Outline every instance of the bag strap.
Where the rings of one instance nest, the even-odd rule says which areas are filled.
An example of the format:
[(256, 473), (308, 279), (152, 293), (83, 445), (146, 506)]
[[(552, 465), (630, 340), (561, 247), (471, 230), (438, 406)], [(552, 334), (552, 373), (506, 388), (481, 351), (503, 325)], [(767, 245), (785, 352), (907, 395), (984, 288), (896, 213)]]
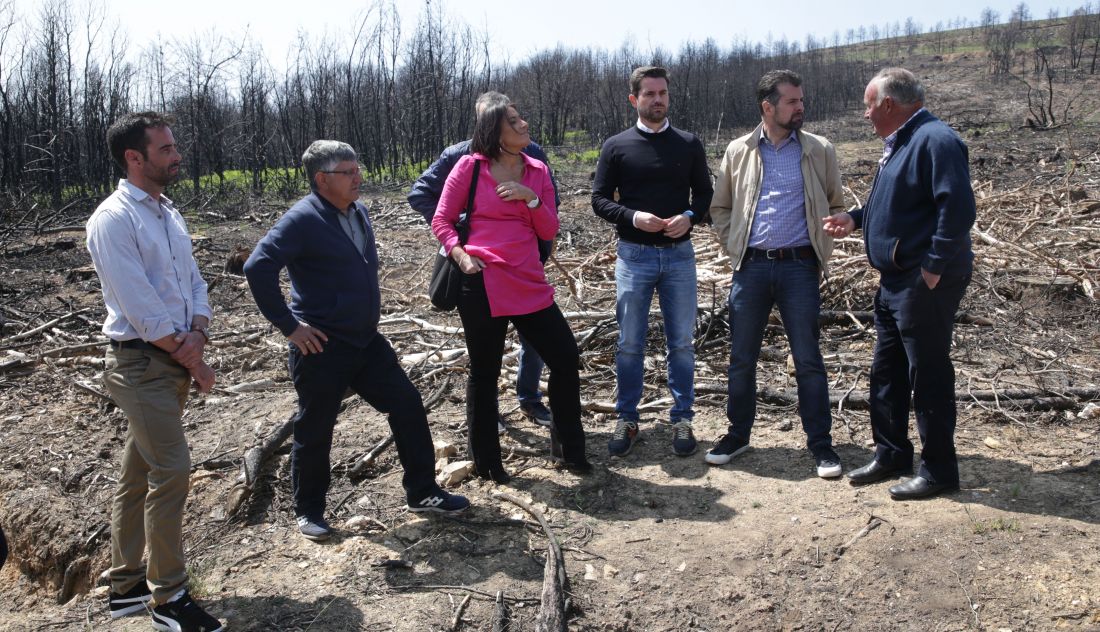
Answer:
[(466, 207), (466, 217), (468, 222), (473, 212), (476, 189), (481, 166), (481, 160), (475, 160), (475, 166), (471, 181)]

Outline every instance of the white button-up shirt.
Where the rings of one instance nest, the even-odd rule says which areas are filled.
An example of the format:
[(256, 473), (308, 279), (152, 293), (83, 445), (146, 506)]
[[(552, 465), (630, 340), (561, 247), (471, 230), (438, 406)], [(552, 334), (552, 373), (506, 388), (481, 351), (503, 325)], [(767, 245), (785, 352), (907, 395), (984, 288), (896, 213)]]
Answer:
[(184, 220), (170, 200), (162, 195), (158, 200), (122, 178), (116, 191), (100, 204), (86, 224), (87, 246), (100, 281), (107, 313), (102, 329), (104, 334), (115, 340), (141, 339), (150, 342), (175, 333), (189, 330), (195, 315), (211, 317), (206, 286), (192, 254), (191, 240)]

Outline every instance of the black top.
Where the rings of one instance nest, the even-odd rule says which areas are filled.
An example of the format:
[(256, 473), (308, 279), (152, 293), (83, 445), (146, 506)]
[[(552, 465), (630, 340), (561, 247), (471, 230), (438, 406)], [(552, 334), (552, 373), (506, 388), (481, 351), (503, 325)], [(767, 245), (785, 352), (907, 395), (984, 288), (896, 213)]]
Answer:
[[(615, 225), (620, 239), (642, 244), (665, 244), (690, 239), (690, 231), (676, 240), (661, 233), (648, 233), (633, 226), (634, 214), (640, 210), (664, 218), (669, 218), (690, 209), (693, 213), (691, 221), (693, 226), (705, 220), (711, 201), (713, 189), (703, 144), (694, 134), (669, 127), (658, 133), (645, 133), (635, 126), (610, 138), (603, 144), (593, 184), (592, 205), (596, 214)], [(617, 190), (618, 200), (613, 196)]]

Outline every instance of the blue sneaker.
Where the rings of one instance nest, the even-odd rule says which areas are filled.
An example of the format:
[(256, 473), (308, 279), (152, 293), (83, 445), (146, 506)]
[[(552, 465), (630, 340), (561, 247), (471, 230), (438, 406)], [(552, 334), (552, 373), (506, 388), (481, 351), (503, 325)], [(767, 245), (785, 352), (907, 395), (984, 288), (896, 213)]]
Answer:
[(318, 542), (328, 540), (333, 532), (328, 524), (322, 517), (311, 517), (304, 515), (296, 517), (297, 525), (302, 536), (309, 540)]
[(692, 425), (691, 421), (681, 421), (672, 424), (673, 435), (672, 444), (672, 450), (675, 455), (680, 456), (688, 456), (695, 453), (697, 449), (697, 442), (693, 434)]
[(637, 441), (640, 433), (637, 421), (619, 420), (608, 444), (608, 452), (611, 457), (622, 457), (628, 455)]
[(428, 512), (451, 514), (462, 512), (470, 506), (468, 499), (461, 495), (447, 493), (441, 489), (437, 489), (418, 499), (408, 498), (407, 510), (415, 513)]

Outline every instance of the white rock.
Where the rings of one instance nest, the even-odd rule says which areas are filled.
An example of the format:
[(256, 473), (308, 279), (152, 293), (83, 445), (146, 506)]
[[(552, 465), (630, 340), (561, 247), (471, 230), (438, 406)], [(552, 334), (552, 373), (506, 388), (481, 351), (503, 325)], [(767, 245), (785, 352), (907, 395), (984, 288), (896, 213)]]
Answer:
[(1100, 406), (1096, 403), (1088, 403), (1077, 415), (1078, 418), (1083, 419), (1093, 419), (1100, 418)]
[(441, 459), (454, 456), (458, 453), (457, 447), (450, 443), (445, 441), (434, 441), (435, 459)]
[(365, 530), (375, 523), (368, 517), (363, 515), (356, 515), (347, 519), (344, 524), (346, 529), (353, 530)]
[(585, 572), (584, 579), (585, 581), (594, 582), (598, 580), (598, 575), (593, 565), (589, 564), (585, 564)]
[(474, 470), (474, 461), (464, 460), (450, 463), (442, 469), (435, 481), (442, 486), (453, 486), (457, 485), (466, 479)]

